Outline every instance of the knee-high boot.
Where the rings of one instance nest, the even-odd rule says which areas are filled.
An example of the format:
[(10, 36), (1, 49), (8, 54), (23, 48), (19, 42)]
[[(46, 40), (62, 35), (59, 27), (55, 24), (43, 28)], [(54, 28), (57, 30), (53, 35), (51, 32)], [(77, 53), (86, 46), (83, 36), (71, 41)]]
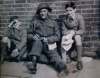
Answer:
[(37, 56), (31, 56), (31, 58), (32, 64), (28, 66), (28, 68), (30, 72), (30, 73), (35, 74), (36, 74), (37, 70)]
[(33, 56), (32, 59), (33, 70), (32, 71), (33, 74), (36, 74), (37, 70), (37, 56)]

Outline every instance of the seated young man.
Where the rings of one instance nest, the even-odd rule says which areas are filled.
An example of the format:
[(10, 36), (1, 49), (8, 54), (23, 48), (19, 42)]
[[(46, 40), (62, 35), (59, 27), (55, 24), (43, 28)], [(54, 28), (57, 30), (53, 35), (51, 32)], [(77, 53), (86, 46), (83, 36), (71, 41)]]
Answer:
[(3, 52), (6, 52), (6, 58), (10, 60), (12, 60), (16, 58), (18, 60), (20, 60), (21, 56), (23, 55), (26, 50), (26, 45), (27, 33), (25, 28), (22, 28), (22, 22), (19, 21), (19, 17), (18, 16), (14, 16), (10, 18), (10, 22), (8, 26), (8, 28), (3, 38), (2, 39), (2, 44), (7, 44), (3, 46)]
[(65, 6), (65, 11), (66, 11), (64, 15), (60, 16), (59, 17), (62, 22), (61, 21), (62, 25), (62, 35), (63, 33), (62, 39), (62, 43), (61, 44), (63, 45), (61, 45), (65, 50), (64, 54), (62, 53), (63, 56), (61, 57), (65, 57), (66, 52), (65, 54), (65, 52), (69, 50), (73, 43), (74, 40), (75, 44), (77, 50), (76, 50), (78, 54), (77, 59), (78, 63), (77, 61), (77, 67), (80, 71), (82, 68), (83, 67), (81, 58), (83, 50), (82, 45), (82, 36), (84, 32), (85, 26), (83, 18), (83, 16), (77, 13), (76, 12), (76, 6), (74, 2), (69, 2), (71, 3), (67, 3)]

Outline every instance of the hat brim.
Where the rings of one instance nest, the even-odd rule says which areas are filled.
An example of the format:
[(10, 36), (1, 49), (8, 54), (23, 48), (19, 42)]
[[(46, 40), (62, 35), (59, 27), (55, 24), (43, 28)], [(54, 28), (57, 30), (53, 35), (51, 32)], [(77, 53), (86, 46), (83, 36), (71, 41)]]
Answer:
[(42, 9), (46, 9), (50, 12), (52, 12), (52, 9), (49, 7), (43, 7), (39, 9), (36, 11), (36, 14), (40, 14), (40, 10)]

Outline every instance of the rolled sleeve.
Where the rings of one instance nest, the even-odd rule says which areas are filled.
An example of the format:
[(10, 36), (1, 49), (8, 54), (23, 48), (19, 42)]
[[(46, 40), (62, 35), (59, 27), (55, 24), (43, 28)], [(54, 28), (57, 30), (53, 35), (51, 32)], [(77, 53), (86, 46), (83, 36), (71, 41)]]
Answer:
[(76, 31), (76, 34), (82, 35), (85, 31), (85, 23), (82, 15), (80, 15), (78, 16), (79, 26), (79, 30)]

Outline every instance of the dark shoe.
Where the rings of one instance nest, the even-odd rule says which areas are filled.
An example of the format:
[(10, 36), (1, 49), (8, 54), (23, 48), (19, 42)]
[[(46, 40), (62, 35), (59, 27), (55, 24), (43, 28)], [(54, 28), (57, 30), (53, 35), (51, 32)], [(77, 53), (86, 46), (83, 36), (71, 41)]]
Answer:
[(36, 74), (37, 70), (37, 57), (36, 56), (32, 56), (31, 61), (32, 59), (32, 64), (33, 65), (29, 66), (30, 73), (32, 74)]
[(2, 56), (0, 56), (0, 64), (3, 64), (5, 60), (6, 59)]
[(17, 56), (16, 59), (19, 63), (20, 60), (21, 62), (22, 60), (21, 56)]
[(66, 78), (67, 77), (69, 72), (67, 71), (68, 72), (64, 71), (63, 71), (59, 73), (58, 74), (58, 78)]
[(66, 78), (68, 76), (69, 72), (67, 68), (66, 69), (62, 71), (59, 73), (58, 74), (58, 78)]
[(19, 62), (16, 57), (12, 57), (10, 56), (5, 59), (5, 60), (9, 62)]
[(37, 70), (36, 66), (37, 67), (35, 64), (34, 66), (33, 63), (27, 63), (26, 65), (28, 69), (31, 74), (36, 74)]
[(30, 73), (32, 74), (36, 74), (37, 70), (37, 68), (35, 67), (31, 67), (33, 68), (29, 68)]
[(82, 70), (83, 69), (83, 65), (82, 61), (78, 61), (76, 66), (78, 70)]

